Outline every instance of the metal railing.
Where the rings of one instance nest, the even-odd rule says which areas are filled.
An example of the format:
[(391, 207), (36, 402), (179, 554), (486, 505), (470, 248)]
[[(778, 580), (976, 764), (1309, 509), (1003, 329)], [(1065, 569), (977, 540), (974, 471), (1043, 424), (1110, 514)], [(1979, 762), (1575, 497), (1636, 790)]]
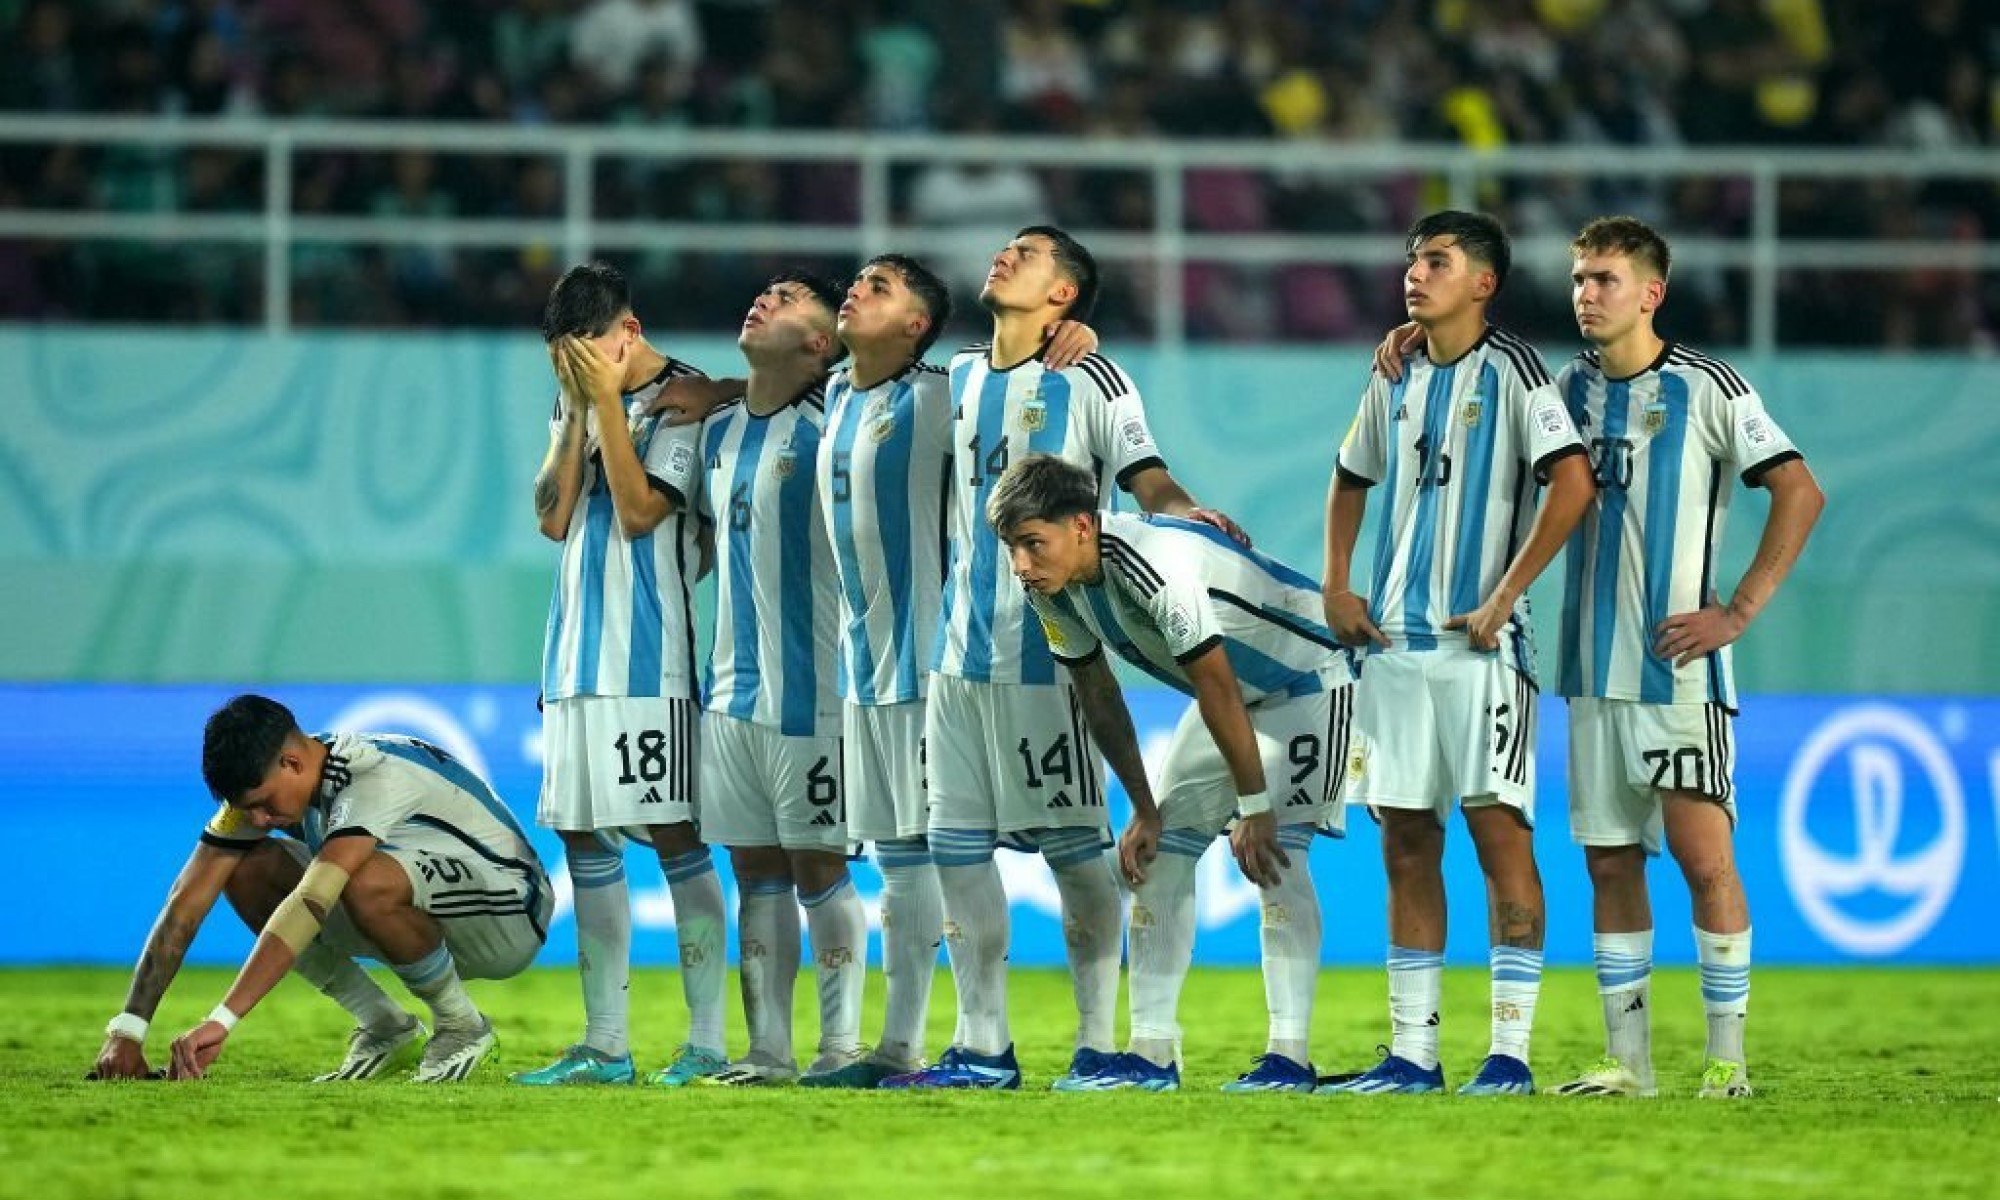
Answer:
[[(1217, 141), (1103, 140), (387, 123), (0, 116), (0, 144), (235, 148), (262, 156), (263, 202), (259, 214), (0, 209), (0, 238), (236, 243), (263, 247), (264, 326), (274, 334), (291, 329), (291, 247), (296, 243), (501, 247), (540, 243), (560, 246), (564, 261), (580, 261), (601, 250), (790, 252), (855, 258), (891, 249), (923, 254), (964, 248), (962, 233), (896, 223), (890, 190), (895, 170), (945, 162), (1016, 163), (1033, 167), (1132, 171), (1150, 178), (1154, 226), (1147, 232), (1074, 229), (1101, 260), (1149, 266), (1152, 328), (1170, 363), (1185, 347), (1187, 317), (1183, 267), (1192, 262), (1236, 264), (1318, 263), (1378, 267), (1401, 260), (1400, 232), (1360, 235), (1192, 232), (1187, 228), (1186, 185), (1189, 171), (1227, 167), (1361, 182), (1417, 174), (1441, 180), (1452, 207), (1476, 207), (1483, 185), (1507, 177), (1557, 181), (1743, 179), (1751, 186), (1746, 237), (1675, 236), (1676, 264), (1745, 271), (1748, 279), (1747, 348), (1756, 355), (1776, 346), (1779, 274), (1784, 270), (2000, 270), (2000, 242), (1792, 239), (1779, 234), (1779, 190), (1787, 180), (1974, 180), (2000, 187), (2000, 152), (1915, 153), (1883, 150), (1639, 150), (1599, 147), (1524, 147), (1484, 153), (1446, 146)], [(305, 215), (293, 210), (294, 159), (305, 152), (387, 152), (407, 149), (455, 155), (554, 158), (564, 165), (563, 216), (546, 220)], [(849, 164), (858, 170), (859, 219), (845, 225), (609, 220), (595, 218), (597, 166), (608, 161), (747, 160)], [(1567, 238), (1519, 238), (1515, 261), (1562, 261)]]

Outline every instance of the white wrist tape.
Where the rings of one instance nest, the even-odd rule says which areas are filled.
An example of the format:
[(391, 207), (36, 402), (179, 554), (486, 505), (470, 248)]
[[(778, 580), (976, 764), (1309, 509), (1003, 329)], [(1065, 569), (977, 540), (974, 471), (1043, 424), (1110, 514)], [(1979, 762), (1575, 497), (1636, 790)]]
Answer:
[(221, 1025), (226, 1032), (232, 1031), (240, 1019), (238, 1015), (231, 1010), (224, 1004), (219, 1003), (208, 1016), (207, 1020)]
[(149, 1029), (149, 1020), (128, 1012), (121, 1012), (107, 1024), (105, 1031), (107, 1037), (116, 1037), (143, 1045)]
[(1237, 813), (1246, 817), (1266, 814), (1272, 811), (1268, 789), (1251, 794), (1237, 796)]

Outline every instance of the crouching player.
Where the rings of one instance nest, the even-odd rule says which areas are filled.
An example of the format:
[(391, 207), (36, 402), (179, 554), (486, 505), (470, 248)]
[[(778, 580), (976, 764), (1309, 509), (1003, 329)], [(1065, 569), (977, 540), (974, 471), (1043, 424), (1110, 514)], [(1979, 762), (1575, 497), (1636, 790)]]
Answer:
[[(1318, 582), (1240, 544), (1213, 527), (1173, 517), (1100, 512), (1091, 473), (1053, 457), (1036, 455), (1008, 470), (988, 501), (987, 520), (1006, 545), (1055, 655), (1068, 668), (1093, 737), (1132, 800), (1134, 814), (1119, 843), (1120, 868), (1134, 887), (1129, 934), (1131, 1041), (1098, 1072), (1058, 1083), (1059, 1090), (1173, 1090), (1179, 1087), (1177, 1001), (1192, 960), (1196, 861), (1234, 817), (1230, 845), (1245, 876), (1262, 889), (1262, 960), (1269, 1014), (1268, 1052), (1224, 1091), (1312, 1091), (1316, 1082), (1307, 1047), (1321, 939), (1321, 918), (1307, 858), (1315, 833), (1344, 831), (1337, 790), (1346, 753), (1353, 678), (1352, 660), (1321, 622)], [(1130, 716), (1102, 648), (1106, 644), (1149, 675), (1196, 700), (1174, 733), (1156, 805)]]
[[(494, 1029), (469, 998), (460, 978), (508, 978), (528, 967), (542, 947), (554, 900), (548, 878), (520, 826), (486, 782), (442, 750), (416, 739), (386, 734), (306, 735), (285, 706), (260, 696), (244, 694), (212, 714), (204, 731), (202, 777), (222, 806), (209, 821), (150, 933), (122, 1012), (111, 1022), (93, 1074), (97, 1078), (142, 1077), (150, 1072), (142, 1050), (147, 1025), (216, 898), (222, 894), (260, 937), (235, 982), (208, 1018), (172, 1043), (171, 1078), (200, 1078), (213, 1063), (237, 1023), (293, 969), (356, 1018), (346, 1061), (319, 1081), (374, 1079), (417, 1059), (416, 1082), (459, 1081), (498, 1053)], [(353, 961), (357, 955), (383, 960), (430, 1011), (434, 1033), (400, 1007)], [(291, 836), (282, 842), (265, 836), (275, 828)]]

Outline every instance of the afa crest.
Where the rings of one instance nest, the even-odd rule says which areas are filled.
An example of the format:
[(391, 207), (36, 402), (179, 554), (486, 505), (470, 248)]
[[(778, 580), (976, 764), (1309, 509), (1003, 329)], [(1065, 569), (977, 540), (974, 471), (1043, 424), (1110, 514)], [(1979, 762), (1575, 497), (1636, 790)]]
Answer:
[(791, 444), (787, 443), (774, 458), (773, 469), (776, 478), (787, 481), (795, 475), (799, 457)]
[(1476, 428), (1482, 419), (1483, 403), (1478, 399), (1472, 399), (1463, 405), (1461, 411), (1461, 422), (1466, 429)]
[(878, 444), (887, 442), (894, 434), (896, 427), (895, 414), (892, 406), (886, 398), (871, 400), (863, 414), (863, 421), (867, 426), (870, 439)]
[(1048, 407), (1038, 389), (1030, 393), (1023, 403), (1020, 412), (1021, 427), (1026, 431), (1032, 433), (1041, 431), (1046, 427), (1048, 418)]
[(1657, 435), (1665, 429), (1667, 422), (1667, 410), (1665, 405), (1660, 403), (1651, 403), (1644, 408), (1642, 416), (1642, 427), (1648, 435)]

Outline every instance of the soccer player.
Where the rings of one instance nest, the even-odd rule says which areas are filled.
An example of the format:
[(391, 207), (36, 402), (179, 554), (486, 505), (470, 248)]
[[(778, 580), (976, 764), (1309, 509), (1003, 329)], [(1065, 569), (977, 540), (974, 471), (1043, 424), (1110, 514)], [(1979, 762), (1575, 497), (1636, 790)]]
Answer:
[(1147, 510), (1228, 522), (1197, 507), (1159, 458), (1137, 389), (1116, 363), (1093, 353), (1069, 369), (1050, 370), (1040, 356), (1046, 329), (1063, 318), (1086, 319), (1099, 284), (1094, 259), (1059, 228), (1035, 226), (1020, 230), (995, 257), (980, 299), (993, 315), (993, 339), (955, 355), (950, 370), (953, 466), (947, 501), (952, 543), (924, 729), (930, 798), (929, 839), (941, 886), (959, 1008), (957, 1037), (933, 1068), (883, 1081), (889, 1087), (1018, 1088), (1021, 1078), (1006, 1019), (1007, 900), (992, 853), (1001, 841), (1042, 852), (1057, 881), (1080, 1024), (1069, 1077), (1093, 1076), (1112, 1055), (1121, 925), (1118, 884), (1102, 851), (1108, 842), (1101, 770), (1068, 682), (1059, 681), (1038, 621), (1030, 620), (1020, 588), (1001, 567), (1001, 546), (983, 521), (987, 497), (1012, 460), (1032, 452), (1050, 452), (1095, 469), (1104, 495), (1115, 480)]
[[(1530, 1093), (1529, 1039), (1540, 980), (1545, 908), (1532, 843), (1536, 683), (1525, 593), (1575, 527), (1593, 492), (1576, 430), (1538, 355), (1522, 341), (1487, 323), (1487, 308), (1507, 279), (1511, 247), (1498, 222), (1482, 214), (1447, 211), (1420, 218), (1407, 235), (1406, 308), (1424, 334), (1424, 349), (1398, 382), (1372, 377), (1339, 455), (1328, 501), (1324, 603), (1327, 623), (1346, 644), (1369, 646), (1356, 701), (1348, 796), (1379, 817), (1389, 886), (1389, 983), (1393, 1043), (1382, 1063), (1326, 1090), (1368, 1093), (1441, 1091), (1438, 1030), (1446, 909), (1441, 868), (1445, 822), (1456, 797), (1486, 876), (1492, 973), (1491, 1052), (1463, 1093)], [(1372, 487), (1385, 485), (1366, 597), (1351, 589), (1351, 558)], [(1550, 492), (1538, 509), (1534, 500), (1545, 481)]]
[(811, 1073), (828, 1074), (861, 1060), (860, 1007), (866, 955), (866, 919), (847, 872), (840, 709), (834, 686), (838, 586), (815, 476), (824, 426), (822, 380), (843, 352), (835, 331), (839, 288), (811, 275), (793, 271), (777, 277), (754, 299), (738, 339), (749, 368), (743, 401), (710, 415), (700, 427), (702, 515), (716, 527), (717, 614), (705, 692), (702, 817), (705, 837), (728, 848), (739, 887), (740, 982), (750, 1038), (749, 1052), (711, 1080), (725, 1085), (752, 1086), (793, 1081), (792, 998), (800, 957), (799, 903), (805, 905), (818, 981), (821, 1040)]
[[(1665, 840), (1689, 887), (1708, 1034), (1700, 1096), (1737, 1099), (1751, 1094), (1744, 1049), (1751, 943), (1749, 913), (1734, 859), (1733, 723), (1737, 705), (1729, 648), (1770, 601), (1795, 563), (1824, 505), (1824, 496), (1793, 442), (1767, 413), (1757, 392), (1727, 363), (1661, 338), (1653, 324), (1667, 292), (1671, 250), (1659, 233), (1630, 217), (1610, 217), (1587, 224), (1571, 245), (1574, 312), (1590, 348), (1566, 367), (1556, 383), (1588, 445), (1599, 496), (1570, 542), (1562, 630), (1561, 693), (1570, 699), (1571, 835), (1584, 847), (1594, 895), (1594, 949), (1607, 1036), (1606, 1057), (1557, 1092), (1572, 1095), (1653, 1095), (1649, 980), (1654, 927), (1644, 868)], [(1731, 476), (1770, 491), (1771, 501), (1755, 557), (1725, 603), (1714, 590), (1713, 567), (1734, 489)]]
[(658, 351), (645, 337), (622, 273), (597, 262), (572, 268), (556, 283), (544, 310), (543, 331), (560, 386), (546, 456), (533, 493), (540, 530), (563, 545), (547, 627), (542, 681), (545, 768), (537, 821), (560, 834), (572, 883), (585, 1014), (585, 1035), (550, 1065), (512, 1077), (528, 1085), (627, 1084), (636, 1078), (628, 1037), (631, 911), (622, 853), (627, 837), (651, 842), (671, 891), (690, 1034), (671, 1061), (646, 1081), (673, 1087), (724, 1068), (725, 917), (721, 889), (695, 824), (699, 710), (694, 677), (694, 615), (689, 585), (700, 570), (703, 543), (688, 502), (700, 472), (694, 434), (646, 413), (646, 402), (672, 381), (700, 373)]
[[(150, 1074), (142, 1049), (149, 1021), (217, 897), (223, 894), (259, 938), (232, 987), (206, 1019), (172, 1043), (170, 1077), (199, 1078), (212, 1066), (238, 1022), (293, 969), (358, 1021), (343, 1063), (318, 1081), (369, 1080), (418, 1061), (412, 1078), (429, 1083), (460, 1081), (497, 1053), (496, 1033), (463, 988), (462, 978), (506, 979), (528, 967), (542, 947), (553, 905), (553, 891), (524, 831), (487, 783), (439, 747), (390, 734), (305, 734), (285, 706), (262, 696), (241, 694), (210, 715), (203, 734), (202, 779), (222, 806), (210, 817), (149, 935), (122, 1012), (110, 1022), (93, 1077), (134, 1078)], [(435, 1034), (388, 997), (353, 959), (359, 954), (383, 961), (430, 1010)]]
[[(1225, 1091), (1313, 1091), (1316, 1077), (1307, 1052), (1322, 920), (1307, 857), (1316, 831), (1342, 834), (1345, 820), (1336, 795), (1345, 762), (1353, 679), (1352, 656), (1323, 625), (1318, 583), (1204, 525), (1177, 518), (1099, 512), (1098, 482), (1089, 471), (1048, 455), (1032, 455), (1010, 467), (988, 499), (987, 516), (1009, 555), (1054, 656), (1065, 665), (1090, 731), (1131, 797), (1135, 812), (1119, 843), (1121, 867), (1134, 888), (1130, 930), (1131, 1042), (1095, 1072), (1059, 1082), (1059, 1090), (1176, 1090), (1180, 1084), (1178, 999), (1192, 959), (1196, 865), (1212, 840), (1234, 819), (1230, 844), (1246, 876), (1262, 889), (1262, 951), (1269, 1020), (1267, 1052)], [(1155, 804), (1128, 709), (1102, 649), (1107, 643), (1129, 662), (1196, 701), (1182, 716), (1167, 755), (1160, 800)]]

